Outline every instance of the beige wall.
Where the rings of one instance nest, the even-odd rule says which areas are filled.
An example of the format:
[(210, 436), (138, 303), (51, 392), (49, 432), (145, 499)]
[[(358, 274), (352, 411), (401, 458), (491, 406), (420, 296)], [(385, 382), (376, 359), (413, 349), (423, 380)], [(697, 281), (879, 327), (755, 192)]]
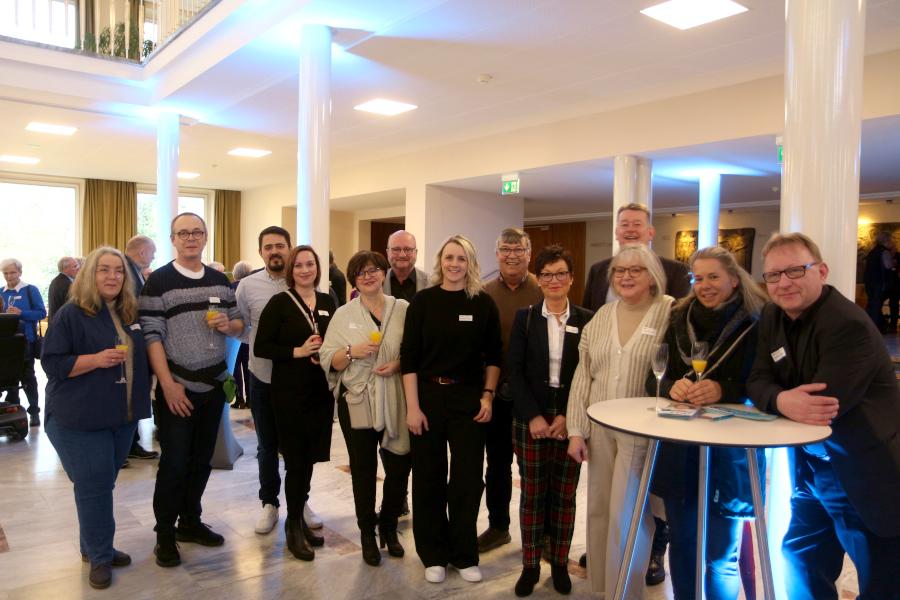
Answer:
[[(241, 208), (241, 259), (249, 262), (256, 267), (263, 266), (258, 253), (258, 232), (267, 227), (273, 225), (281, 226), (283, 222), (282, 207), (295, 204), (295, 182), (290, 182), (243, 190)], [(294, 237), (293, 227), (289, 229)]]

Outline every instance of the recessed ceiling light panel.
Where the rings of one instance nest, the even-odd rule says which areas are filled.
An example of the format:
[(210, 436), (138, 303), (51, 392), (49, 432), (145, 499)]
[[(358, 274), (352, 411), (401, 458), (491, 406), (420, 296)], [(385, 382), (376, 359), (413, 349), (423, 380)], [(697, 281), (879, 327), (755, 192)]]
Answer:
[(381, 98), (377, 98), (355, 106), (355, 110), (389, 116), (393, 116), (419, 108), (415, 105)]
[(199, 173), (190, 172), (182, 171), (178, 171), (176, 176), (180, 179), (194, 179), (199, 177)]
[(34, 165), (40, 162), (40, 158), (11, 155), (0, 155), (0, 162), (6, 162), (25, 165)]
[(747, 11), (747, 8), (731, 0), (671, 0), (642, 10), (641, 13), (674, 27), (684, 30), (742, 13)]
[(235, 156), (255, 158), (260, 158), (271, 154), (270, 150), (251, 148), (239, 147), (233, 149), (228, 152), (229, 155)]
[(37, 122), (31, 122), (25, 127), (28, 131), (58, 135), (71, 136), (77, 131), (77, 127)]

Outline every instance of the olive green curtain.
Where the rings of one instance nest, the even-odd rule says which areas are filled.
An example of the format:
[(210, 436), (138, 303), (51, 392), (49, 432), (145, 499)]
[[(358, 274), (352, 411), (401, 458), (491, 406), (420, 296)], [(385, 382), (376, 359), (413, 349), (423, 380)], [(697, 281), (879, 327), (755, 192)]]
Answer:
[(107, 245), (120, 249), (124, 249), (127, 241), (136, 234), (137, 222), (137, 197), (136, 184), (132, 182), (86, 179), (83, 220), (83, 251), (85, 255), (99, 246)]
[(222, 263), (229, 272), (240, 259), (240, 230), (241, 208), (241, 192), (229, 190), (215, 190), (214, 224), (214, 260)]

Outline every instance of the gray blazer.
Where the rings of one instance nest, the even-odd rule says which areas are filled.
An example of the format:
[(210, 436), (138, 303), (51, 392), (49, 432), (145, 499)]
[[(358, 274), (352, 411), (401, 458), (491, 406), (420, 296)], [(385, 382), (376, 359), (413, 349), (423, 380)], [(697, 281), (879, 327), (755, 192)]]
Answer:
[[(422, 270), (418, 268), (415, 268), (416, 280), (416, 292), (431, 286), (428, 275)], [(390, 286), (392, 269), (388, 269), (385, 275), (385, 279), (383, 285), (383, 292), (389, 295), (392, 295)]]

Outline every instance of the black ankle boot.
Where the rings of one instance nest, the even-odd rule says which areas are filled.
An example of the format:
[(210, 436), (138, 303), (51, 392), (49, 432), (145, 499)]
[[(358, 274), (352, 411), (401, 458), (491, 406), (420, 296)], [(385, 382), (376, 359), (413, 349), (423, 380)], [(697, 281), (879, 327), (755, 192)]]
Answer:
[(515, 585), (514, 591), (516, 596), (521, 597), (525, 597), (531, 595), (536, 584), (539, 580), (540, 576), (540, 566), (535, 567), (523, 567), (521, 575)]
[(376, 537), (374, 531), (369, 531), (365, 532), (361, 532), (361, 539), (362, 557), (365, 563), (371, 566), (377, 566), (381, 564), (382, 557), (376, 542)]
[(175, 534), (157, 534), (157, 543), (154, 549), (154, 553), (156, 557), (156, 565), (167, 568), (177, 566), (181, 564), (180, 555), (176, 543)]
[(311, 546), (315, 547), (324, 546), (324, 537), (318, 535), (312, 532), (312, 531), (308, 526), (303, 518), (299, 517), (301, 523), (302, 529), (303, 534), (306, 540)]
[(289, 518), (285, 520), (285, 532), (286, 546), (296, 559), (307, 561), (312, 561), (315, 557), (315, 552), (309, 544), (303, 532), (303, 528), (300, 520)]
[(387, 529), (383, 527), (379, 527), (379, 543), (381, 549), (387, 547), (389, 555), (393, 557), (404, 557), (405, 551), (399, 541), (396, 529)]
[(572, 585), (568, 570), (568, 564), (556, 565), (551, 565), (551, 573), (553, 586), (556, 591), (565, 595), (571, 592)]

